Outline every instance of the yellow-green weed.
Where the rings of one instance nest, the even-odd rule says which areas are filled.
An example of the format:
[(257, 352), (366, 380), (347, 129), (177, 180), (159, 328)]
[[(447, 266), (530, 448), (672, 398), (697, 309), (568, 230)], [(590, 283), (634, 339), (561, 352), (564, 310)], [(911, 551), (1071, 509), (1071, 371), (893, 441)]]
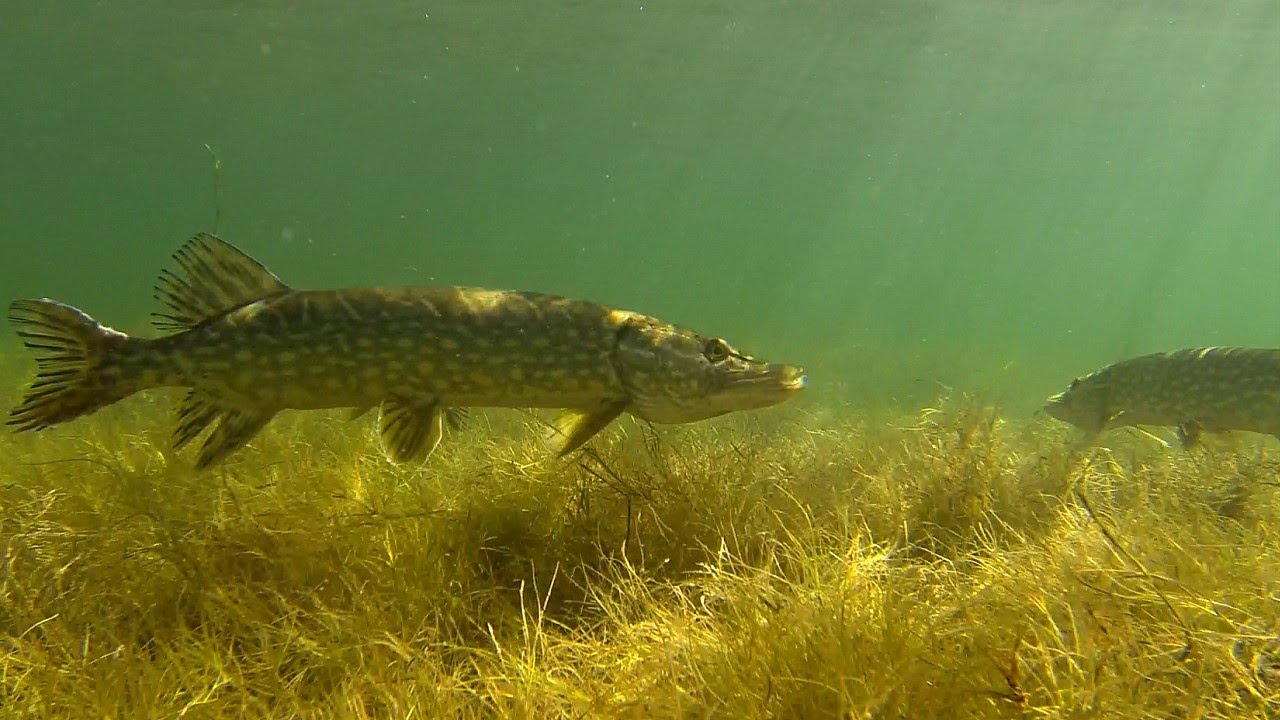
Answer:
[(567, 460), (549, 460), (519, 412), (479, 413), (424, 465), (394, 465), (382, 458), (369, 421), (316, 413), (285, 416), (233, 460), (202, 474), (166, 451), (171, 398), (137, 398), (57, 430), (0, 439), (0, 716), (52, 718), (977, 718), (1275, 718), (1280, 712), (1280, 450), (1270, 438), (1219, 438), (1192, 452), (1170, 451), (1138, 432), (1112, 434), (1103, 448), (1071, 452), (1065, 430), (1044, 421), (1002, 417), (997, 410), (961, 396), (909, 417), (867, 417), (856, 410), (782, 409), (691, 426), (653, 429), (628, 421)]

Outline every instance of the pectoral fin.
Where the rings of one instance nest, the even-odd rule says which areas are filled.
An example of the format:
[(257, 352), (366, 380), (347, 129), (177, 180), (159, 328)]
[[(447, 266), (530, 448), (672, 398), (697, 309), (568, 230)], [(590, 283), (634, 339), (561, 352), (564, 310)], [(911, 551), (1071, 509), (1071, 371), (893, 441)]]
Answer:
[(556, 454), (561, 457), (580, 447), (584, 443), (603, 429), (623, 412), (627, 403), (623, 401), (606, 404), (590, 409), (566, 409), (557, 414), (545, 434), (545, 440)]
[(394, 397), (383, 401), (380, 416), (380, 430), (385, 451), (390, 459), (397, 463), (425, 459), (434, 451), (442, 437), (445, 412), (435, 400)]
[(1203, 428), (1197, 421), (1187, 421), (1178, 425), (1176, 433), (1179, 441), (1183, 449), (1190, 449), (1197, 444), (1201, 436)]
[(1159, 444), (1167, 449), (1172, 449), (1173, 445), (1161, 437), (1139, 426), (1132, 426), (1133, 430), (1142, 435)]

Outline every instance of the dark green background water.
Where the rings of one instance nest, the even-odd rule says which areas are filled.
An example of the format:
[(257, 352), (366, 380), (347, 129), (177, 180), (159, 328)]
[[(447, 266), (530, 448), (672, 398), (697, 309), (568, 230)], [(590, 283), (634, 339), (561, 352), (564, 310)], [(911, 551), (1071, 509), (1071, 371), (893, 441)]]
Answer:
[(122, 328), (140, 328), (155, 275), (186, 236), (213, 225), (211, 144), (224, 161), (221, 231), (297, 286), (439, 282), (550, 291), (620, 305), (720, 335), (756, 354), (811, 368), (813, 396), (876, 405), (926, 403), (948, 385), (985, 394), (1023, 412), (1076, 375), (1130, 354), (1201, 344), (1280, 345), (1280, 3), (1275, 0), (1134, 2), (965, 0), (848, 2), (445, 2), (231, 1), (5, 2), (0, 17), (0, 238), (4, 242), (3, 296), (56, 296)]

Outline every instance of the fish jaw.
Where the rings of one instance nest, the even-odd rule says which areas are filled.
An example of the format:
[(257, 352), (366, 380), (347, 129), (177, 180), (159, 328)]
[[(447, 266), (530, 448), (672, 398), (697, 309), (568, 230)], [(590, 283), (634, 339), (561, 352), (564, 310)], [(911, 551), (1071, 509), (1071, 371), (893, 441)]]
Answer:
[(1099, 433), (1106, 425), (1108, 417), (1106, 382), (1098, 373), (1075, 379), (1068, 389), (1053, 395), (1048, 398), (1042, 408), (1044, 412), (1054, 419), (1074, 425), (1087, 433)]
[(1082, 414), (1078, 396), (1073, 396), (1074, 385), (1072, 390), (1063, 391), (1048, 397), (1043, 406), (1044, 412), (1054, 419), (1074, 425), (1078, 427), (1083, 427), (1087, 424)]
[(808, 380), (803, 368), (791, 365), (749, 360), (727, 372), (724, 382), (707, 396), (705, 402), (722, 413), (727, 412), (760, 409), (779, 404), (790, 399), (807, 387)]
[(1042, 407), (1043, 411), (1053, 418), (1061, 421), (1070, 422), (1067, 417), (1066, 406), (1066, 390), (1050, 396), (1045, 401)]
[(626, 412), (645, 420), (661, 423), (689, 423), (734, 412), (765, 408), (785, 402), (806, 388), (809, 381), (802, 368), (791, 365), (761, 361), (741, 353), (721, 339), (709, 337), (647, 318), (632, 318), (629, 325), (620, 330), (614, 368), (630, 396)]

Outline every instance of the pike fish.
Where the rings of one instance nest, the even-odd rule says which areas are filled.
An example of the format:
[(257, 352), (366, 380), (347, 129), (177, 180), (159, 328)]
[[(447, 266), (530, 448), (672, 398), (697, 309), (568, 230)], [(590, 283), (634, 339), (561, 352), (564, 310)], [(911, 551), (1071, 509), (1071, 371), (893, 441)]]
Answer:
[(198, 233), (174, 255), (175, 267), (160, 276), (155, 295), (165, 306), (155, 323), (169, 333), (156, 338), (131, 337), (101, 324), (76, 308), (45, 298), (13, 301), (7, 313), (23, 343), (35, 353), (39, 373), (6, 423), (20, 431), (39, 430), (86, 415), (140, 391), (164, 386), (189, 388), (178, 409), (173, 444), (176, 450), (207, 431), (194, 465), (206, 469), (247, 443), (282, 409), (354, 408), (353, 417), (377, 406), (383, 450), (396, 462), (426, 459), (442, 439), (446, 418), (467, 407), (560, 408), (550, 425), (546, 441), (559, 456), (575, 450), (623, 413), (655, 423), (685, 423), (781, 403), (807, 387), (801, 368), (756, 360), (724, 342), (641, 314), (547, 294), (451, 286), (294, 290), (248, 255), (216, 236)]
[(1184, 448), (1194, 445), (1202, 432), (1247, 431), (1280, 436), (1280, 349), (1225, 347), (1204, 347), (1152, 354), (1120, 361), (1073, 381), (1067, 390), (1049, 398), (1043, 410), (1051, 416), (1081, 428), (1091, 441), (1106, 429), (1127, 426), (1176, 426)]

